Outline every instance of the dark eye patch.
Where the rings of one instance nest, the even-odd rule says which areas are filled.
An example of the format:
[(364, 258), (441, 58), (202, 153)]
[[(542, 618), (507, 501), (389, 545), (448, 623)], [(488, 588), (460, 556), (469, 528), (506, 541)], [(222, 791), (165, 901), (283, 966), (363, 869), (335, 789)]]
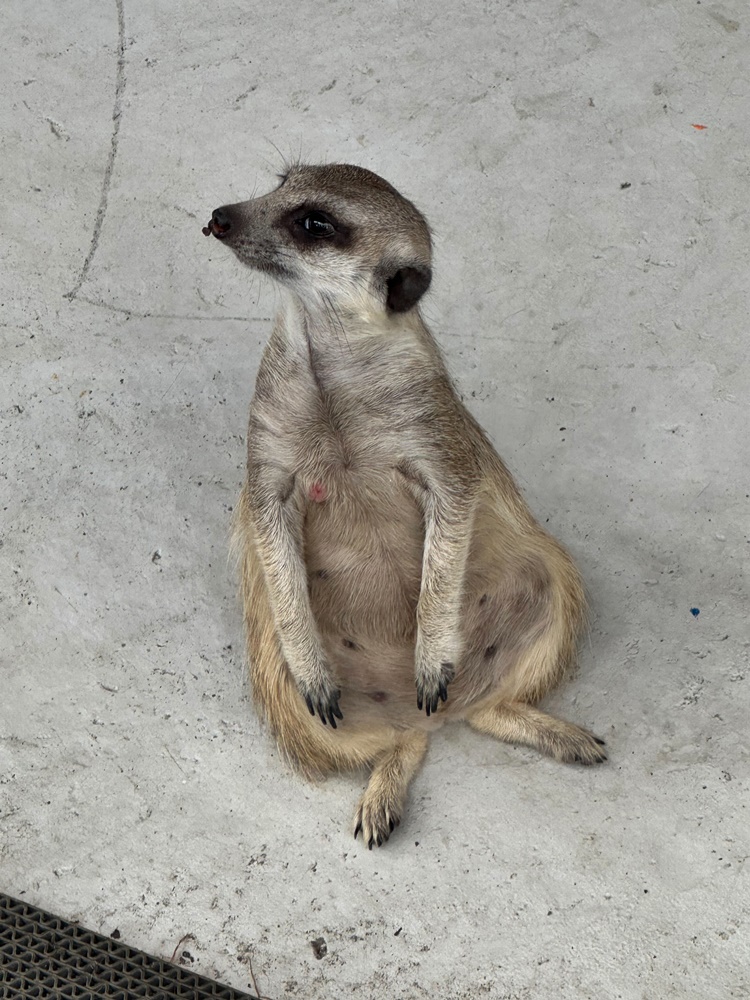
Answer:
[(334, 237), (336, 233), (336, 228), (335, 224), (326, 214), (319, 212), (310, 212), (300, 219), (296, 220), (296, 225), (301, 226), (305, 233), (311, 237), (318, 239), (328, 239)]
[(352, 243), (352, 229), (344, 223), (326, 206), (315, 203), (305, 202), (285, 214), (281, 223), (301, 249), (314, 249), (323, 244), (340, 248), (347, 248)]

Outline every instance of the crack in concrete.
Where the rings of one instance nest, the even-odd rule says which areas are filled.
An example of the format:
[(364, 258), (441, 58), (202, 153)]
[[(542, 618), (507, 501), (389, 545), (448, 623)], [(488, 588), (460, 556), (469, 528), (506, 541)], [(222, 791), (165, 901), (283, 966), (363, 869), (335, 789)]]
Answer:
[[(179, 320), (210, 322), (228, 321), (251, 322), (271, 322), (272, 317), (263, 316), (229, 315), (214, 316), (197, 314), (178, 314), (147, 311), (143, 312), (136, 311), (99, 300), (76, 295), (76, 301), (81, 302), (134, 319), (156, 319)], [(66, 297), (73, 297), (71, 293), (67, 293)]]
[(115, 0), (118, 22), (118, 46), (115, 97), (112, 115), (113, 128), (110, 143), (110, 149), (102, 185), (102, 189), (89, 250), (75, 285), (65, 297), (72, 299), (76, 297), (86, 278), (98, 246), (107, 208), (112, 176), (118, 148), (122, 103), (126, 80), (125, 71), (125, 27), (124, 0)]

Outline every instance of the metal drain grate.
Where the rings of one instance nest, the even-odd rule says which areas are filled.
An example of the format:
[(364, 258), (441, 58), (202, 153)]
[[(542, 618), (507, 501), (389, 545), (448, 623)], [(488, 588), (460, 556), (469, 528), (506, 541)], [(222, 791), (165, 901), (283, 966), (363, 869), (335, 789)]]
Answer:
[(43, 1000), (101, 997), (117, 1000), (189, 998), (196, 1000), (215, 997), (219, 1000), (253, 1000), (257, 999), (190, 972), (180, 967), (146, 954), (0, 893), (0, 999), (36, 998)]

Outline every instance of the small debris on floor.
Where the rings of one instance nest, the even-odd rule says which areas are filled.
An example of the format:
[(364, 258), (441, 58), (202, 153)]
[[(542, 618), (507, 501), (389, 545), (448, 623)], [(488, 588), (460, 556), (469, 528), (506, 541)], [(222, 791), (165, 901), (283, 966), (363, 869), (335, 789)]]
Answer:
[(322, 959), (328, 953), (327, 944), (324, 938), (320, 937), (310, 941), (314, 957), (318, 960)]

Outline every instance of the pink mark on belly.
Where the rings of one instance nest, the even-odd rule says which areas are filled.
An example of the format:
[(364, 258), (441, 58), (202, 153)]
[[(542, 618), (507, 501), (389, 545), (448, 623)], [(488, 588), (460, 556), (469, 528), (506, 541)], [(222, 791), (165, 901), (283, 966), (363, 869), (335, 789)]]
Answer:
[(369, 696), (373, 701), (378, 703), (382, 703), (386, 701), (388, 697), (387, 693), (382, 691), (377, 691), (369, 694)]
[(320, 481), (315, 481), (310, 487), (308, 491), (308, 496), (311, 501), (318, 503), (324, 502), (328, 496), (328, 491), (325, 485)]

